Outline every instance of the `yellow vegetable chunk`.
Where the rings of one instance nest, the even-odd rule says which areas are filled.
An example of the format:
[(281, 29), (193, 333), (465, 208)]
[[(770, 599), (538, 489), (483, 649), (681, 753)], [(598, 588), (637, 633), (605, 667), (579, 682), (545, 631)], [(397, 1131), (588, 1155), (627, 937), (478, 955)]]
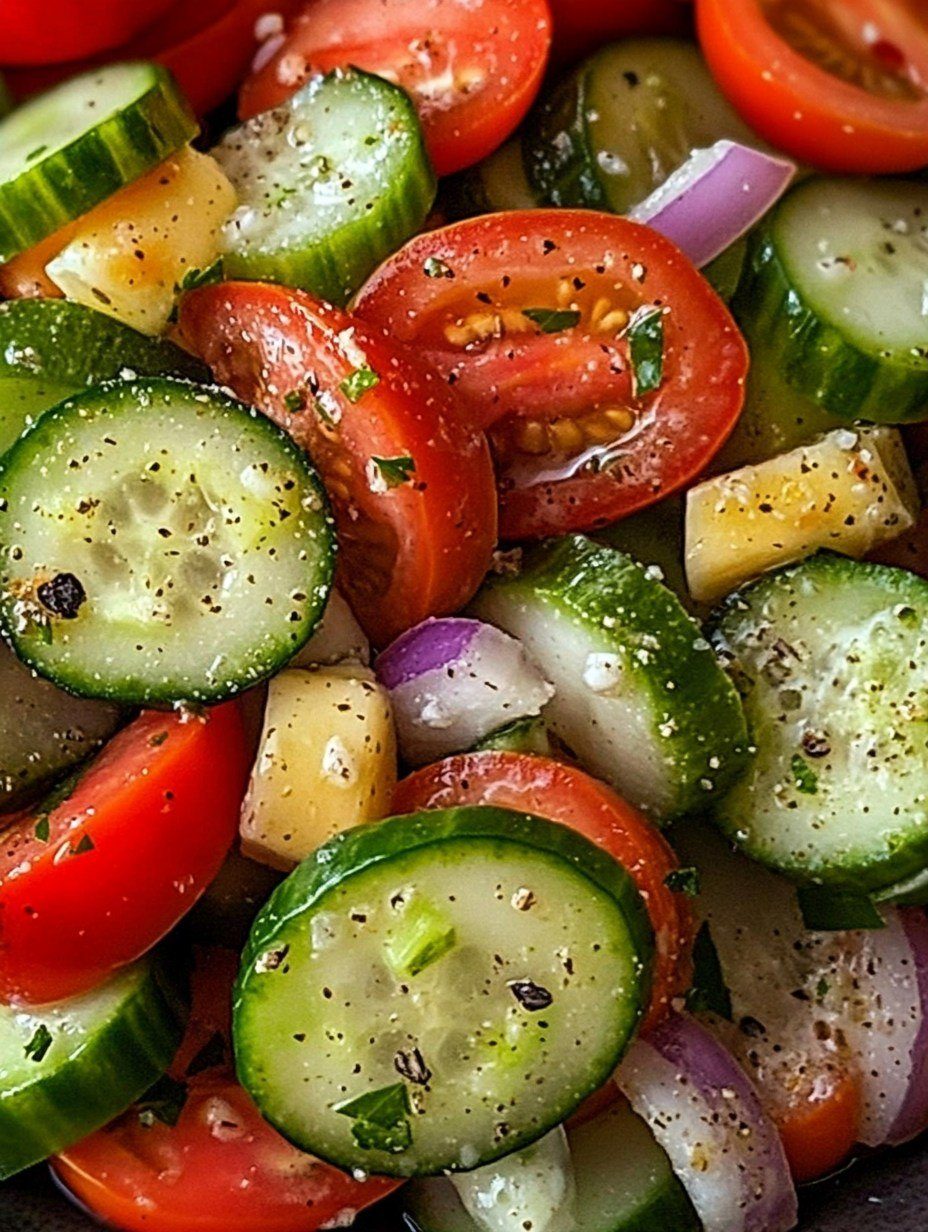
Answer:
[(695, 601), (713, 602), (755, 576), (827, 548), (858, 559), (882, 542), (900, 534), (912, 526), (919, 509), (917, 491), (900, 434), (896, 429), (883, 427), (860, 429), (838, 428), (815, 441), (761, 463), (720, 475), (695, 486), (686, 497), (685, 560), (688, 587)]
[(219, 256), (221, 227), (236, 205), (236, 193), (215, 160), (187, 147), (97, 207), (72, 227), (64, 248), (46, 265), (46, 273), (68, 298), (109, 314), (148, 335), (160, 334), (167, 325), (184, 277), (210, 267)]
[(270, 682), (260, 745), (241, 815), (242, 853), (287, 871), (335, 834), (363, 822), (377, 820), (389, 814), (397, 773), (396, 740), (389, 697), (367, 667), (343, 664), (314, 670), (286, 669)]

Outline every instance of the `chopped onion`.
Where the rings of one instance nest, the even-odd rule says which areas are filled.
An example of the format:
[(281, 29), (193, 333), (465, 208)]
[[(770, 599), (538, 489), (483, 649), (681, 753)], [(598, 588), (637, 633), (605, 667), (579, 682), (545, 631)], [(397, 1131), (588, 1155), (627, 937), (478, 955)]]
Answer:
[(778, 1131), (762, 1108), (755, 1089), (735, 1060), (709, 1032), (690, 1017), (674, 1013), (646, 1037), (635, 1041), (615, 1077), (634, 1110), (648, 1123), (690, 1198), (706, 1232), (787, 1232), (797, 1221), (797, 1199)]
[(785, 191), (797, 169), (793, 162), (735, 142), (723, 140), (708, 148), (698, 150), (654, 192), (630, 211), (629, 217), (649, 225), (675, 243), (699, 267), (706, 265), (748, 231), (766, 213)]
[(510, 721), (538, 714), (553, 694), (553, 689), (527, 657), (520, 642), (494, 627), (475, 620), (460, 618), (429, 619), (401, 635), (378, 658), (374, 668), (380, 681), (391, 693), (401, 753), (406, 761), (416, 766), (471, 747), (479, 740)]

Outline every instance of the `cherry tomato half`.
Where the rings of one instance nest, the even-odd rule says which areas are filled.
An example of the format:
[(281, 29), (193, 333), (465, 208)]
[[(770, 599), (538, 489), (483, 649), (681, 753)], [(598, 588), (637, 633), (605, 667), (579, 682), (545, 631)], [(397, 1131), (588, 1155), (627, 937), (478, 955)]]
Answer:
[(915, 170), (928, 163), (928, 22), (920, 0), (697, 0), (697, 20), (700, 42), (716, 81), (751, 126), (766, 139), (801, 160), (838, 172), (887, 173)]
[(672, 849), (650, 821), (601, 782), (573, 766), (542, 757), (510, 752), (484, 751), (450, 757), (410, 775), (397, 786), (393, 807), (397, 813), (472, 804), (484, 804), (537, 814), (570, 827), (602, 847), (629, 871), (645, 900), (655, 934), (656, 958), (650, 1010), (642, 1029), (647, 1029), (666, 1014), (673, 998), (687, 991), (691, 975), (692, 916), (686, 896), (667, 887), (666, 878), (678, 865)]
[(233, 282), (203, 288), (184, 297), (180, 311), (180, 334), (220, 381), (280, 424), (308, 451), (319, 468), (334, 505), (340, 545), (340, 581), (356, 615), (373, 641), (381, 645), (427, 616), (457, 611), (474, 594), (488, 567), (496, 539), (496, 514), (492, 467), (484, 436), (464, 424), (441, 382), (396, 349), (384, 332), (298, 291), (252, 282)]
[(0, 6), (0, 62), (4, 65), (41, 65), (75, 60), (121, 45), (165, 13), (178, 0), (45, 0), (40, 5), (34, 0), (4, 0)]
[(291, 94), (312, 72), (353, 65), (395, 81), (411, 94), (419, 112), (429, 152), (437, 173), (443, 175), (475, 163), (501, 145), (524, 117), (541, 83), (552, 37), (547, 0), (309, 0), (269, 59), (259, 53), (258, 66), (240, 90), (239, 113), (243, 119), (274, 106)]
[(118, 733), (85, 768), (60, 803), (55, 796), (18, 817), (0, 836), (0, 999), (47, 1003), (75, 995), (100, 983), (112, 971), (144, 954), (189, 910), (217, 872), (235, 836), (249, 763), (239, 713), (234, 705), (222, 705), (194, 719), (172, 713), (145, 712)]
[(193, 1009), (187, 1033), (171, 1072), (183, 1103), (174, 1125), (142, 1114), (138, 1106), (55, 1159), (52, 1167), (61, 1184), (82, 1206), (109, 1225), (130, 1232), (311, 1232), (324, 1227), (348, 1226), (359, 1211), (389, 1193), (398, 1183), (380, 1177), (360, 1182), (292, 1146), (265, 1121), (232, 1074), (229, 1028), (231, 986), (237, 967), (237, 956), (230, 951), (210, 950), (199, 953), (193, 983)]
[[(465, 400), (474, 423), (489, 428), (501, 497), (500, 530), (504, 538), (519, 539), (600, 527), (669, 495), (699, 473), (728, 436), (741, 410), (749, 354), (726, 306), (676, 247), (653, 230), (617, 216), (586, 211), (544, 209), (509, 212), (467, 220), (416, 237), (381, 267), (357, 295), (356, 312), (409, 346)], [(631, 337), (643, 339), (642, 358), (661, 361), (646, 393), (639, 388), (644, 366), (634, 368)]]

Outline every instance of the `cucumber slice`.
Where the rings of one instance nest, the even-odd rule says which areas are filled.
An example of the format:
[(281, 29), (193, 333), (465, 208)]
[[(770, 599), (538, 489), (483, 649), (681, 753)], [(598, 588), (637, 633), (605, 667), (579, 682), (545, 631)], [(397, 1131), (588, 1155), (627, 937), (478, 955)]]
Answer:
[(665, 499), (613, 524), (595, 532), (594, 538), (599, 542), (625, 553), (644, 566), (679, 598), (684, 607), (694, 615), (702, 615), (703, 609), (691, 598), (687, 584), (683, 561), (685, 504), (683, 495), (675, 495)]
[(169, 72), (153, 62), (130, 62), (103, 67), (70, 79), (22, 104), (0, 122), (0, 261), (5, 262), (77, 218), (169, 156), (192, 139), (198, 131), (197, 121)]
[(680, 39), (629, 39), (605, 47), (579, 66), (535, 111), (527, 123), (523, 144), (528, 179), (541, 200), (556, 206), (582, 206), (624, 213), (650, 195), (696, 150), (726, 138), (754, 146), (761, 144), (721, 94), (696, 46)]
[(928, 706), (923, 667), (928, 639), (928, 582), (904, 570), (822, 554), (765, 578), (731, 597), (718, 612), (713, 640), (729, 661), (742, 693), (756, 755), (749, 770), (717, 806), (717, 820), (725, 832), (750, 855), (794, 880), (873, 891), (914, 875), (928, 865), (928, 832), (924, 823), (928, 789)]
[(92, 309), (60, 299), (19, 299), (0, 304), (0, 456), (7, 451), (22, 431), (45, 410), (82, 389), (129, 372), (137, 376), (172, 375), (202, 381), (210, 379), (208, 369), (201, 362), (167, 341), (149, 338)]
[(463, 219), (486, 213), (537, 208), (540, 203), (526, 175), (521, 144), (518, 139), (513, 139), (475, 166), (442, 182), (440, 207), (450, 220)]
[(103, 702), (74, 698), (29, 671), (6, 646), (0, 644), (0, 812), (8, 811), (24, 802), (50, 781), (89, 756), (116, 730), (122, 716), (118, 708)]
[(751, 251), (732, 307), (736, 315), (761, 339), (788, 384), (837, 417), (895, 424), (928, 416), (928, 349), (925, 331), (925, 288), (928, 278), (928, 187), (910, 181), (810, 179), (794, 188), (770, 214), (752, 240)]
[(41, 674), (74, 693), (137, 705), (212, 701), (231, 696), (277, 670), (307, 640), (321, 614), (330, 587), (334, 558), (334, 537), (325, 494), (305, 454), (270, 421), (218, 391), (176, 380), (156, 378), (99, 386), (52, 408), (17, 442), (0, 463), (0, 622), (17, 655)]
[(350, 68), (312, 79), (281, 107), (258, 115), (229, 132), (212, 151), (237, 191), (241, 203), (225, 227), (227, 276), (275, 281), (303, 289), (342, 305), (381, 261), (421, 228), (434, 199), (436, 187), (414, 106), (404, 91), (382, 79)]
[(625, 797), (658, 818), (667, 818), (701, 807), (730, 784), (746, 760), (746, 728), (737, 693), (696, 625), (676, 598), (652, 573), (621, 553), (576, 534), (526, 551), (520, 572), (491, 579), (474, 601), (475, 614), (516, 636), (557, 691), (544, 712), (552, 728), (591, 772), (613, 784)]
[[(700, 1224), (688, 1196), (672, 1171), (668, 1158), (645, 1124), (623, 1100), (593, 1119), (567, 1129), (574, 1175), (576, 1195), (569, 1232), (699, 1232)], [(406, 1218), (418, 1232), (480, 1232), (480, 1226), (466, 1211), (450, 1180), (443, 1178), (416, 1180), (405, 1190)]]
[(0, 1180), (74, 1144), (122, 1112), (150, 1086), (169, 1065), (181, 1039), (186, 1013), (185, 999), (158, 959), (149, 958), (129, 967), (89, 994), (40, 1009), (0, 1006)]
[(555, 758), (558, 754), (545, 718), (538, 716), (530, 716), (525, 718), (518, 719), (490, 733), (474, 745), (473, 751), (503, 751), (524, 753)]
[(494, 808), (458, 808), (402, 817), (355, 828), (330, 842), (293, 872), (270, 899), (252, 929), (234, 998), (234, 1034), (239, 1078), (269, 1121), (301, 1148), (345, 1168), (402, 1176), (471, 1169), (528, 1145), (559, 1123), (610, 1075), (630, 1040), (647, 999), (652, 945), (645, 909), (625, 870), (576, 832), (541, 819)]

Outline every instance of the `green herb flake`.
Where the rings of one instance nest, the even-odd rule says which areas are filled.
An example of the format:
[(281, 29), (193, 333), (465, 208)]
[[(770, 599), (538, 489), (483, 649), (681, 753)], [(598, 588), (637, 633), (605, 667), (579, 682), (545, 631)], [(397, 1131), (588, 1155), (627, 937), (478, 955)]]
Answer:
[(85, 832), (81, 837), (76, 847), (71, 848), (71, 854), (75, 856), (79, 856), (87, 853), (95, 849), (95, 845), (89, 834)]
[(213, 285), (222, 281), (223, 269), (221, 259), (217, 259), (204, 269), (192, 268), (186, 272), (176, 289), (180, 292), (188, 292), (207, 285)]
[(301, 389), (295, 389), (290, 391), (285, 395), (283, 400), (285, 408), (288, 412), (295, 413), (303, 410), (306, 406), (306, 395)]
[(887, 926), (877, 906), (869, 895), (863, 891), (835, 886), (810, 884), (798, 887), (797, 892), (798, 903), (806, 929), (819, 932), (855, 930), (880, 930)]
[(384, 956), (388, 966), (398, 980), (415, 977), (454, 948), (456, 944), (456, 933), (452, 922), (429, 902), (414, 899), (403, 913), (395, 927), (390, 930), (384, 944)]
[(423, 265), (423, 271), (426, 277), (431, 278), (442, 278), (451, 279), (455, 277), (453, 269), (442, 260), (433, 256), (429, 256), (425, 261)]
[(562, 310), (546, 308), (530, 308), (522, 309), (522, 314), (538, 326), (541, 331), (546, 334), (558, 333), (575, 327), (581, 321), (581, 313), (576, 310)]
[(657, 390), (663, 381), (664, 338), (663, 311), (655, 306), (643, 306), (633, 314), (627, 333), (635, 394), (639, 396)]
[(732, 1006), (730, 993), (726, 985), (719, 957), (707, 923), (703, 923), (697, 935), (693, 951), (694, 975), (693, 984), (686, 997), (686, 1008), (692, 1012), (712, 1012), (728, 1020), (732, 1021)]
[(49, 812), (44, 812), (37, 818), (34, 829), (35, 838), (42, 843), (48, 843), (50, 836), (50, 821)]
[(217, 1030), (191, 1060), (186, 1070), (186, 1076), (190, 1078), (204, 1071), (222, 1066), (226, 1063), (227, 1055), (227, 1050), (225, 1038), (222, 1033)]
[(802, 794), (814, 795), (818, 793), (818, 776), (810, 765), (798, 752), (792, 757), (790, 768), (796, 790)]
[(694, 867), (687, 867), (671, 870), (664, 879), (664, 883), (670, 890), (684, 894), (688, 897), (695, 898), (700, 893), (700, 880), (698, 870)]
[(414, 459), (409, 455), (390, 458), (372, 457), (371, 461), (379, 477), (389, 490), (411, 481), (415, 473), (415, 466)]
[(156, 1120), (170, 1127), (176, 1126), (188, 1096), (188, 1089), (185, 1083), (174, 1079), (165, 1074), (154, 1083), (136, 1105), (139, 1121), (144, 1127), (151, 1127)]
[(402, 1083), (397, 1083), (365, 1094), (334, 1106), (333, 1111), (352, 1119), (352, 1136), (363, 1150), (378, 1150), (396, 1153), (408, 1149), (412, 1142), (412, 1131), (409, 1119), (411, 1108), (407, 1087)]
[(31, 1038), (24, 1047), (24, 1055), (35, 1063), (39, 1063), (43, 1060), (52, 1044), (53, 1038), (45, 1023), (38, 1026)]
[(353, 404), (358, 403), (365, 393), (376, 386), (380, 379), (376, 372), (367, 365), (354, 370), (351, 374), (341, 381), (338, 388), (348, 399)]
[(816, 998), (820, 1001), (826, 997), (830, 989), (830, 986), (827, 980), (823, 976), (817, 983), (815, 992)]

